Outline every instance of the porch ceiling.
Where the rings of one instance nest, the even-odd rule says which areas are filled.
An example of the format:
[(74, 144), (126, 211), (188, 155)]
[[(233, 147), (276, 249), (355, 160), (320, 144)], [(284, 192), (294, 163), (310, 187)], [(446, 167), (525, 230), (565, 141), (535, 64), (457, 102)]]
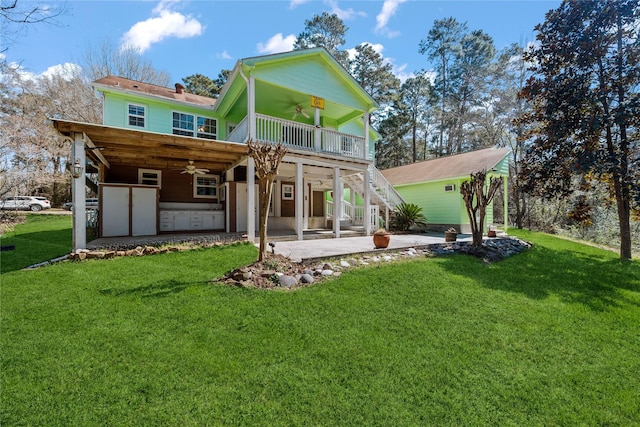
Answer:
[[(213, 170), (225, 170), (231, 165), (240, 161), (247, 154), (247, 146), (243, 144), (147, 132), (143, 132), (100, 125), (59, 120), (53, 120), (54, 126), (62, 135), (73, 137), (73, 133), (85, 133), (93, 143), (99, 149), (99, 153), (110, 163), (129, 166), (146, 167), (155, 169), (176, 168), (184, 167), (188, 160), (193, 160), (198, 167), (204, 167)], [(87, 157), (96, 162), (101, 162), (93, 149), (87, 149)]]

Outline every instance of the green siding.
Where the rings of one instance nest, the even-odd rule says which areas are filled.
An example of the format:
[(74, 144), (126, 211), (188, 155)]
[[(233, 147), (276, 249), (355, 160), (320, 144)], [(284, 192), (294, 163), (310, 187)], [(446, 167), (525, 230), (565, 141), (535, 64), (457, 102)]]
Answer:
[[(459, 183), (456, 181), (447, 181), (445, 182), (439, 182), (425, 183), (401, 186), (396, 187), (396, 189), (406, 202), (416, 204), (422, 208), (428, 223), (435, 224), (457, 224), (461, 223), (461, 211), (466, 215), (464, 207), (461, 203), (461, 197), (459, 191)], [(445, 184), (456, 184), (456, 191), (445, 192), (444, 189)]]
[[(209, 118), (215, 118), (209, 109), (194, 107), (187, 105), (175, 105), (140, 97), (124, 96), (112, 93), (106, 93), (104, 104), (104, 125), (141, 130), (142, 128), (128, 125), (128, 104), (141, 105), (145, 107), (145, 117), (146, 125), (144, 130), (159, 133), (172, 134), (172, 127), (173, 111), (186, 113)], [(221, 122), (217, 121), (218, 137), (220, 137)]]
[(336, 103), (356, 109), (369, 111), (371, 107), (371, 101), (363, 96), (358, 87), (329, 68), (328, 63), (319, 56), (312, 57), (290, 58), (285, 61), (277, 61), (273, 63), (264, 63), (257, 66), (251, 71), (251, 75), (257, 79), (302, 93), (310, 94), (321, 97)]

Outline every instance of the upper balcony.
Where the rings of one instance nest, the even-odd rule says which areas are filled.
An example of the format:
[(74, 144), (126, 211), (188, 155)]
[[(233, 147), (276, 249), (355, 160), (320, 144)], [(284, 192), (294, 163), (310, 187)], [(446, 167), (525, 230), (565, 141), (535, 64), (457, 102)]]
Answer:
[[(368, 151), (365, 138), (344, 133), (329, 129), (274, 117), (262, 114), (256, 114), (256, 140), (275, 144), (280, 143), (292, 149), (305, 150), (320, 153), (326, 153), (361, 159), (368, 159)], [(230, 142), (246, 143), (248, 139), (249, 129), (248, 117), (245, 117), (226, 138)]]

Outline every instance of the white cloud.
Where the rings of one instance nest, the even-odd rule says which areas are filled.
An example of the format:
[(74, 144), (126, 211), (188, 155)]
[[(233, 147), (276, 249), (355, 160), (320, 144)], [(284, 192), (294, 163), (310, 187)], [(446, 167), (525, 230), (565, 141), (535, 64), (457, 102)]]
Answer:
[(215, 56), (220, 59), (233, 59), (233, 57), (231, 55), (230, 56), (226, 50), (221, 53), (219, 53)]
[[(59, 76), (66, 80), (71, 80), (75, 77), (79, 76), (82, 70), (80, 66), (74, 63), (67, 63), (54, 65), (47, 68), (44, 72), (37, 74), (24, 68), (23, 66), (15, 62), (6, 63), (6, 69), (0, 71), (0, 80), (8, 81), (16, 78), (24, 82), (35, 82), (41, 78), (50, 78), (55, 76)], [(4, 61), (7, 57), (0, 55), (0, 61)]]
[(311, 0), (290, 0), (289, 8), (292, 9), (296, 8), (298, 6), (306, 3), (310, 1)]
[(189, 15), (185, 15), (170, 9), (178, 2), (171, 0), (163, 0), (153, 9), (152, 14), (157, 16), (136, 23), (122, 36), (122, 46), (129, 46), (139, 48), (141, 53), (150, 48), (152, 44), (157, 43), (168, 37), (189, 38), (201, 35), (204, 31), (204, 28), (198, 20)]
[(390, 30), (387, 25), (391, 17), (393, 17), (397, 11), (399, 5), (405, 2), (407, 0), (385, 0), (383, 4), (382, 8), (380, 12), (376, 17), (376, 23), (375, 31), (383, 33), (392, 38), (398, 36), (401, 32)]
[(48, 67), (40, 76), (47, 77), (60, 76), (66, 80), (70, 80), (79, 75), (80, 75), (81, 69), (79, 65), (72, 63), (65, 63)]
[(278, 33), (270, 38), (266, 43), (259, 42), (257, 45), (257, 49), (259, 53), (264, 53), (269, 54), (274, 53), (285, 52), (293, 50), (293, 48), (296, 38), (292, 33), (284, 38), (282, 33)]
[(326, 4), (330, 6), (332, 14), (336, 14), (340, 19), (344, 20), (348, 20), (353, 19), (356, 17), (367, 17), (366, 13), (362, 11), (356, 11), (352, 8), (346, 9), (340, 9), (338, 5), (336, 0), (326, 0)]

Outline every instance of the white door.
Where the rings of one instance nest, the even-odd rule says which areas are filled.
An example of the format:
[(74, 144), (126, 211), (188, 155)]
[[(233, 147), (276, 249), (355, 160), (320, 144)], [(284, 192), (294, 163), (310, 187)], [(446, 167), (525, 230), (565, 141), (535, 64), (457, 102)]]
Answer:
[[(247, 183), (238, 183), (236, 186), (236, 232), (242, 232), (247, 231), (247, 210), (248, 206), (247, 187)], [(255, 224), (256, 230), (259, 230), (259, 221), (258, 206), (259, 202), (258, 185), (255, 185), (255, 201), (254, 208)]]
[(102, 189), (102, 210), (99, 214), (102, 222), (102, 237), (129, 236), (129, 187), (114, 187), (104, 186)]
[(144, 236), (157, 234), (157, 188), (150, 188), (132, 187), (132, 236)]

